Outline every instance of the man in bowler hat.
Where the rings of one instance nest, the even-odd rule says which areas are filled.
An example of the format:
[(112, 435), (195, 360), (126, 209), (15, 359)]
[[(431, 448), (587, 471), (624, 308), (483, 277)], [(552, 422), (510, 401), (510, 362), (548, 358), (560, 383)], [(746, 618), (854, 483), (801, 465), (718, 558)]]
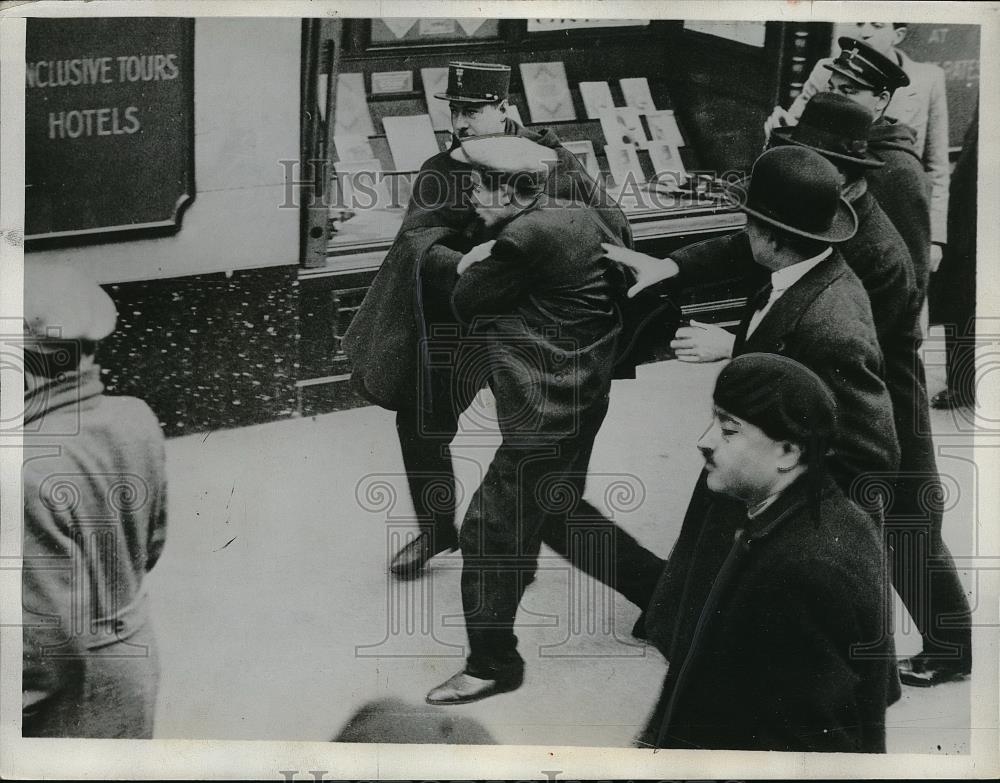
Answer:
[[(481, 241), (476, 235), (476, 218), (467, 201), (471, 170), (468, 164), (452, 158), (446, 151), (427, 159), (416, 177), (404, 221), (365, 298), (344, 337), (343, 346), (352, 363), (352, 386), (365, 398), (396, 413), (396, 426), (419, 532), (394, 558), (390, 570), (401, 577), (416, 577), (434, 554), (456, 547), (454, 475), (449, 446), (457, 431), (459, 419), (479, 391), (452, 362), (431, 363), (432, 356), (453, 355), (462, 350), (462, 328), (451, 313), (450, 300), (459, 261)], [(558, 160), (545, 183), (546, 193), (592, 204), (613, 238), (628, 245), (632, 239), (626, 218), (549, 128), (536, 133), (521, 127), (506, 114), (510, 67), (493, 63), (452, 62), (449, 66), (447, 91), (437, 96), (451, 104), (455, 149), (463, 139), (494, 134), (523, 137), (552, 150)], [(447, 492), (434, 491), (444, 482)]]
[[(486, 254), (467, 254), (458, 265), (451, 305), (470, 338), (481, 342), (502, 441), (468, 509), (459, 537), (463, 557), (462, 594), (470, 651), (465, 668), (428, 694), (427, 701), (434, 704), (461, 704), (517, 688), (523, 680), (524, 661), (517, 651), (513, 625), (523, 590), (533, 578), (542, 542), (641, 606), (655, 585), (664, 563), (582, 498), (595, 437), (606, 415), (622, 323), (619, 302), (624, 299), (625, 277), (605, 256), (601, 244), (609, 235), (598, 214), (584, 203), (548, 197), (543, 187), (558, 159), (551, 149), (517, 136), (466, 139), (451, 155), (477, 171), (471, 200), (489, 241)], [(612, 572), (606, 551), (591, 552), (587, 542), (596, 540), (598, 549), (610, 548), (629, 566)]]
[(728, 553), (721, 565), (702, 540), (695, 545), (670, 645), (661, 648), (670, 663), (661, 696), (637, 744), (642, 747), (885, 753), (885, 712), (898, 694), (891, 691), (894, 644), (889, 636), (877, 654), (857, 652), (861, 644), (881, 639), (889, 610), (881, 537), (869, 518), (849, 500), (826, 472), (827, 450), (835, 439), (837, 406), (834, 396), (818, 375), (792, 359), (769, 353), (746, 353), (737, 357), (721, 371), (714, 389), (711, 425), (697, 443), (704, 459), (707, 489), (734, 500), (742, 510), (729, 534)]
[[(672, 344), (679, 359), (691, 362), (716, 361), (738, 355), (744, 343), (761, 341), (747, 322), (759, 300), (809, 288), (805, 271), (814, 269), (835, 277), (839, 284), (826, 295), (843, 298), (842, 312), (825, 325), (808, 321), (794, 322), (793, 305), (815, 307), (827, 300), (794, 296), (782, 305), (778, 328), (797, 336), (807, 325), (831, 366), (819, 367), (820, 354), (800, 358), (830, 384), (844, 412), (842, 439), (836, 450), (834, 471), (846, 492), (856, 477), (895, 468), (898, 463), (898, 445), (891, 415), (891, 407), (883, 380), (884, 366), (877, 342), (869, 299), (862, 286), (862, 301), (856, 301), (860, 281), (838, 249), (856, 233), (859, 219), (850, 204), (841, 197), (842, 174), (815, 150), (790, 146), (768, 150), (754, 163), (753, 176), (731, 190), (748, 219), (746, 230), (675, 250), (668, 259), (655, 259), (643, 253), (605, 245), (607, 256), (633, 270), (637, 281), (628, 295), (656, 286), (694, 285), (718, 278), (720, 273), (744, 275), (764, 286), (748, 304), (745, 319), (734, 334), (718, 327), (680, 329)], [(837, 371), (843, 360), (831, 347), (845, 348), (853, 339), (859, 343), (853, 357), (857, 365)], [(802, 340), (776, 339), (779, 354), (803, 345)], [(857, 312), (861, 320), (852, 324), (844, 317)], [(703, 332), (708, 338), (688, 336)]]
[[(924, 369), (920, 354), (921, 336), (919, 321), (924, 289), (917, 285), (901, 237), (868, 191), (866, 174), (884, 165), (868, 153), (865, 141), (871, 116), (866, 108), (840, 95), (828, 93), (815, 96), (806, 106), (798, 125), (772, 133), (772, 142), (801, 145), (816, 150), (838, 167), (844, 179), (843, 193), (858, 214), (858, 232), (840, 246), (846, 260), (862, 281), (868, 294), (886, 369), (885, 381), (892, 400), (900, 451), (899, 473), (892, 478), (892, 492), (885, 513), (887, 541), (892, 558), (893, 584), (923, 637), (923, 648), (918, 661), (932, 660), (935, 682), (964, 678), (971, 670), (971, 616), (967, 600), (948, 548), (942, 539), (943, 511), (937, 501), (942, 491), (934, 453)], [(901, 680), (908, 685), (928, 685), (928, 678), (910, 676), (911, 661), (901, 663)]]
[[(720, 242), (712, 239), (695, 247), (694, 264), (657, 262), (638, 253), (621, 254), (606, 246), (608, 254), (625, 263), (632, 263), (643, 287), (653, 278), (680, 271), (681, 278), (693, 270), (701, 275), (732, 264), (734, 246), (742, 258), (742, 246), (748, 247), (752, 262), (768, 274), (769, 280), (747, 306), (732, 345), (733, 357), (749, 352), (775, 353), (797, 360), (813, 371), (830, 387), (841, 414), (827, 469), (846, 495), (857, 496), (856, 483), (897, 470), (899, 455), (891, 401), (883, 379), (884, 366), (868, 297), (861, 282), (835, 247), (850, 239), (857, 229), (857, 215), (840, 193), (841, 176), (835, 167), (818, 153), (805, 147), (789, 146), (767, 150), (755, 162), (750, 179), (732, 190), (747, 219), (746, 231)], [(696, 485), (678, 537), (648, 609), (646, 635), (663, 649), (669, 649), (680, 598), (689, 575), (693, 550), (697, 546), (705, 559), (714, 551), (719, 566), (726, 555), (736, 520), (744, 513), (739, 505), (710, 491), (704, 472)], [(865, 498), (874, 517), (881, 513), (878, 498)]]

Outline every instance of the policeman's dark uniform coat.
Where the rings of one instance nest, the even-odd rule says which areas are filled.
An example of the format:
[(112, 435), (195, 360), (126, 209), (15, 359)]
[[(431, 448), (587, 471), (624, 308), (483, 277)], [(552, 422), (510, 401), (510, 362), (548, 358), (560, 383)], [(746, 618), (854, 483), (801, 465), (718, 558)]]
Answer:
[[(891, 638), (883, 639), (887, 590), (881, 538), (868, 516), (847, 500), (834, 480), (827, 478), (821, 497), (822, 518), (817, 524), (809, 510), (808, 473), (783, 492), (767, 510), (750, 521), (744, 516), (729, 532), (729, 552), (720, 570), (714, 545), (693, 547), (687, 577), (676, 586), (680, 593), (677, 623), (661, 649), (671, 662), (662, 695), (637, 743), (642, 747), (885, 753), (885, 711), (899, 697), (892, 676), (895, 666)], [(880, 642), (865, 656), (853, 654), (854, 646)]]
[(915, 147), (916, 131), (889, 118), (881, 118), (873, 124), (869, 133), (868, 150), (872, 157), (885, 164), (882, 168), (869, 170), (866, 175), (871, 193), (899, 233), (909, 250), (915, 282), (921, 303), (926, 295), (930, 275), (929, 264), (931, 241), (930, 214), (930, 181), (924, 170)]
[[(618, 302), (625, 294), (621, 275), (606, 260), (600, 243), (608, 240), (595, 212), (583, 204), (551, 200), (544, 194), (500, 229), (490, 257), (469, 267), (458, 279), (452, 299), (455, 313), (469, 328), (470, 339), (482, 340), (503, 441), (470, 505), (459, 536), (464, 560), (462, 590), (471, 651), (466, 672), (476, 677), (506, 681), (518, 678), (523, 667), (511, 628), (526, 581), (533, 574), (542, 541), (636, 602), (646, 599), (664, 563), (582, 499), (593, 443), (605, 415), (622, 325)], [(566, 528), (571, 518), (612, 531), (607, 545), (627, 554), (631, 566), (621, 574), (596, 573), (603, 561), (573, 546)], [(572, 502), (564, 506), (566, 488), (572, 487)], [(521, 569), (520, 579), (510, 566)]]

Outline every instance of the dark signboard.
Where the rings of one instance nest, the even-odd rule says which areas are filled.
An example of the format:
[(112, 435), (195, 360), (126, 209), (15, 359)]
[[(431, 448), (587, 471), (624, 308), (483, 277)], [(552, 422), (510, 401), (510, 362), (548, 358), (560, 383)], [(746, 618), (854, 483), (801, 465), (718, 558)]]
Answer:
[(182, 212), (194, 198), (193, 93), (193, 20), (166, 18), (107, 18), (33, 19), (26, 21), (26, 238), (110, 239), (113, 232), (167, 232), (179, 229)]

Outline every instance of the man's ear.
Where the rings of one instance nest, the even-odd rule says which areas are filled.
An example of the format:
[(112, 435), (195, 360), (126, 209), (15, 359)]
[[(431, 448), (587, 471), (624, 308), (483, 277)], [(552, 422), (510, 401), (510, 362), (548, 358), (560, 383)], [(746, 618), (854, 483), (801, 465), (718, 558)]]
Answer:
[(508, 99), (502, 99), (497, 105), (498, 111), (505, 115), (507, 114), (509, 103)]
[(894, 28), (893, 46), (897, 46), (902, 43), (905, 38), (907, 34), (907, 27), (900, 27), (898, 28)]
[(876, 117), (881, 116), (891, 101), (891, 94), (888, 90), (884, 90), (876, 96), (875, 113)]
[(500, 205), (505, 207), (510, 205), (516, 199), (516, 191), (512, 184), (506, 183), (500, 193)]
[(778, 470), (783, 473), (789, 472), (799, 465), (804, 463), (804, 455), (802, 447), (798, 444), (790, 441), (783, 441), (781, 444), (781, 453), (778, 463)]

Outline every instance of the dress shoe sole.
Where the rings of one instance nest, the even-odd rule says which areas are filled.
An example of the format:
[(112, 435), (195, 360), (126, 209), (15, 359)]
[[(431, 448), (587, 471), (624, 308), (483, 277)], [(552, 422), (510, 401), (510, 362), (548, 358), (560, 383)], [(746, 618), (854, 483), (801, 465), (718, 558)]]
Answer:
[(427, 565), (432, 558), (440, 554), (447, 552), (455, 552), (458, 548), (458, 544), (446, 545), (445, 547), (421, 560), (414, 560), (403, 564), (391, 563), (389, 569), (390, 573), (399, 578), (404, 579), (413, 579), (422, 575)]
[(516, 683), (504, 684), (498, 684), (472, 695), (446, 700), (432, 700), (429, 694), (425, 699), (425, 703), (436, 706), (445, 706), (465, 704), (471, 703), (485, 699), (498, 694), (509, 692), (516, 690), (523, 684), (523, 680)]
[(918, 675), (907, 672), (900, 672), (899, 677), (902, 684), (912, 687), (923, 688), (928, 688), (947, 683), (964, 681), (970, 677), (970, 673), (960, 672), (949, 672), (932, 675), (926, 678)]

